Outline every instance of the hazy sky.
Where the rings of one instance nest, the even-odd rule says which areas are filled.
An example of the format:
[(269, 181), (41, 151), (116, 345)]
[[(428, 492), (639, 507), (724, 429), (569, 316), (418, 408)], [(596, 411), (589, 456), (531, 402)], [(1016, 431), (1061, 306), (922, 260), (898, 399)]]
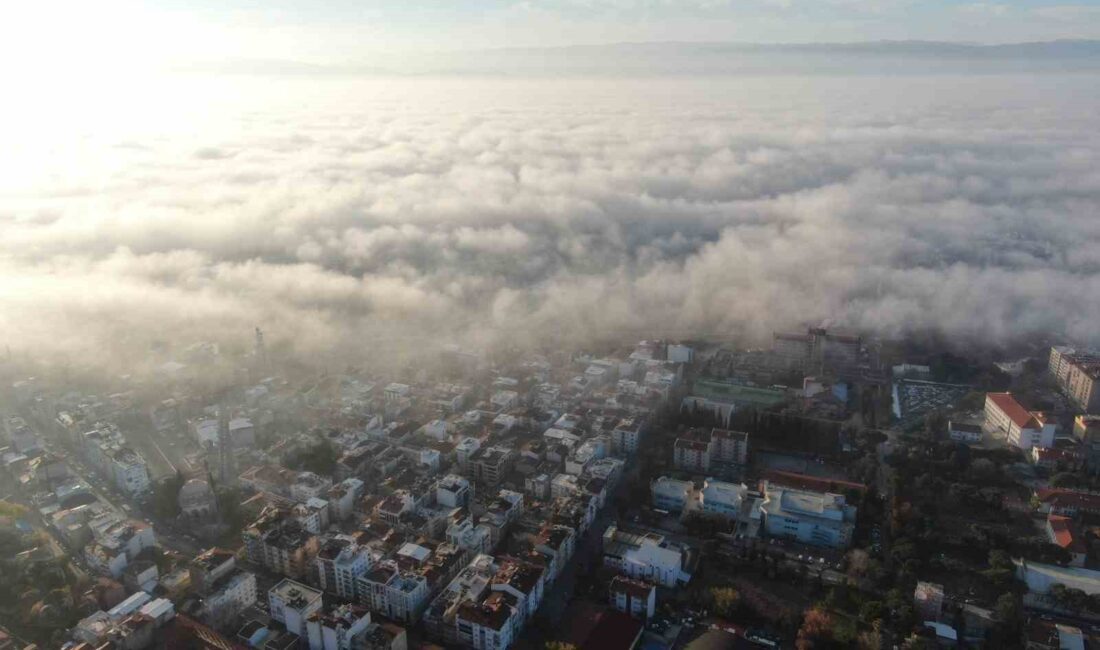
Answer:
[(948, 0), (435, 0), (247, 0), (39, 0), (35, 2), (6, 2), (0, 10), (0, 52), (14, 69), (27, 71), (143, 65), (159, 62), (230, 57), (301, 60), (318, 63), (369, 62), (378, 51), (394, 51), (571, 45), (631, 41), (837, 42), (888, 39), (956, 40), (981, 43), (1100, 37), (1100, 3), (1059, 0), (1007, 0), (1000, 2), (963, 2)]

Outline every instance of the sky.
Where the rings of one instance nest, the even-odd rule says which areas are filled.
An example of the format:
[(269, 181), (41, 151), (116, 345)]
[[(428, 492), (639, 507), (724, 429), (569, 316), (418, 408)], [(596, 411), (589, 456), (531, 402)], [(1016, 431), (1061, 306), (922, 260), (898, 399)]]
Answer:
[(77, 0), (40, 0), (36, 2), (8, 2), (0, 10), (0, 52), (7, 67), (33, 75), (41, 71), (89, 71), (232, 58), (291, 60), (322, 64), (368, 63), (382, 54), (491, 48), (561, 46), (632, 41), (727, 41), (761, 43), (826, 42), (893, 40), (939, 40), (994, 43), (1063, 39), (1100, 38), (1100, 3), (1067, 0), (1007, 0), (1000, 2), (964, 2), (944, 0), (376, 0), (269, 0), (102, 0), (94, 3)]

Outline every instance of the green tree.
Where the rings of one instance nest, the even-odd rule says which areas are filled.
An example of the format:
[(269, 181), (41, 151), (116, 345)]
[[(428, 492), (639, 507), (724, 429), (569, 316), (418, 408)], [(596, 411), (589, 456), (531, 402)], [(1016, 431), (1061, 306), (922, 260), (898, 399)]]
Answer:
[(877, 620), (881, 619), (883, 616), (883, 604), (879, 601), (872, 600), (864, 603), (860, 608), (860, 619), (868, 623), (872, 623)]
[(185, 477), (178, 471), (174, 476), (165, 479), (155, 485), (153, 497), (153, 510), (160, 517), (170, 519), (177, 517), (180, 512), (178, 501), (179, 493), (185, 481)]
[(735, 589), (731, 587), (715, 587), (710, 589), (709, 594), (709, 599), (710, 605), (715, 614), (721, 617), (729, 618), (735, 615), (741, 603), (741, 597), (739, 592)]
[(26, 515), (27, 511), (27, 508), (23, 506), (7, 500), (0, 500), (0, 516), (15, 518), (20, 518)]

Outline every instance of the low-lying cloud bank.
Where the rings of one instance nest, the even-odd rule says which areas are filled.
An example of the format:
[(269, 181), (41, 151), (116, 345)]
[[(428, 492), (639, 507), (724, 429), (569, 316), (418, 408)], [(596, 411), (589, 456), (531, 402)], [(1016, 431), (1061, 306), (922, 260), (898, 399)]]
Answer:
[(782, 77), (632, 81), (417, 80), (265, 81), (230, 101), (224, 85), (197, 94), (192, 82), (168, 89), (165, 103), (184, 97), (218, 106), (209, 128), (188, 113), (130, 132), (123, 114), (120, 127), (36, 148), (41, 168), (0, 196), (0, 338), (17, 350), (103, 362), (138, 358), (153, 339), (182, 344), (197, 340), (246, 341), (254, 323), (304, 358), (367, 359), (404, 348), (422, 349), (424, 340), (542, 345), (615, 336), (738, 335), (763, 344), (772, 330), (823, 319), (888, 335), (930, 331), (977, 343), (1002, 344), (1040, 335), (1100, 343), (1100, 115), (1096, 77), (1079, 75), (924, 78)]

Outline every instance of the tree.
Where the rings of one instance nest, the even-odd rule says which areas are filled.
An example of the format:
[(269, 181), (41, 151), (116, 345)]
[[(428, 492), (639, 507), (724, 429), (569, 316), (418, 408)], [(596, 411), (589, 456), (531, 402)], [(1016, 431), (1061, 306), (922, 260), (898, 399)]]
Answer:
[(1022, 610), (1022, 604), (1019, 596), (1012, 593), (1004, 593), (995, 601), (994, 611), (996, 618), (1003, 624), (1008, 624), (1013, 625), (1018, 624)]
[(160, 517), (167, 519), (173, 519), (179, 515), (180, 511), (178, 500), (179, 493), (185, 482), (185, 477), (178, 471), (174, 476), (167, 478), (155, 485), (153, 497), (153, 511)]
[(970, 470), (974, 479), (985, 482), (994, 479), (998, 473), (998, 468), (991, 460), (984, 458), (979, 458), (971, 463)]
[(319, 475), (325, 476), (329, 476), (333, 473), (337, 461), (339, 457), (339, 453), (335, 446), (326, 440), (322, 440), (312, 447), (298, 459), (300, 466), (304, 469)]
[(881, 623), (877, 621), (872, 625), (872, 630), (863, 632), (859, 636), (857, 640), (857, 645), (860, 650), (881, 650), (883, 644), (883, 640), (881, 632)]
[(1061, 472), (1052, 476), (1049, 482), (1051, 487), (1060, 488), (1077, 488), (1085, 485), (1085, 481), (1080, 477), (1073, 473), (1069, 472)]
[(735, 589), (731, 587), (715, 587), (710, 589), (709, 594), (710, 605), (713, 611), (720, 617), (729, 618), (735, 615), (740, 606), (741, 600), (740, 593)]
[(0, 500), (0, 516), (15, 518), (20, 518), (26, 515), (27, 511), (27, 508), (23, 506), (7, 500)]
[(988, 562), (991, 569), (999, 569), (1014, 570), (1015, 566), (1009, 553), (1001, 549), (992, 549), (988, 555)]
[(883, 604), (878, 601), (866, 601), (860, 608), (860, 619), (866, 622), (871, 623), (882, 618), (883, 612)]
[(832, 615), (823, 608), (815, 606), (807, 610), (804, 615), (802, 625), (797, 633), (796, 646), (799, 650), (809, 650), (827, 645), (833, 638), (834, 621)]

